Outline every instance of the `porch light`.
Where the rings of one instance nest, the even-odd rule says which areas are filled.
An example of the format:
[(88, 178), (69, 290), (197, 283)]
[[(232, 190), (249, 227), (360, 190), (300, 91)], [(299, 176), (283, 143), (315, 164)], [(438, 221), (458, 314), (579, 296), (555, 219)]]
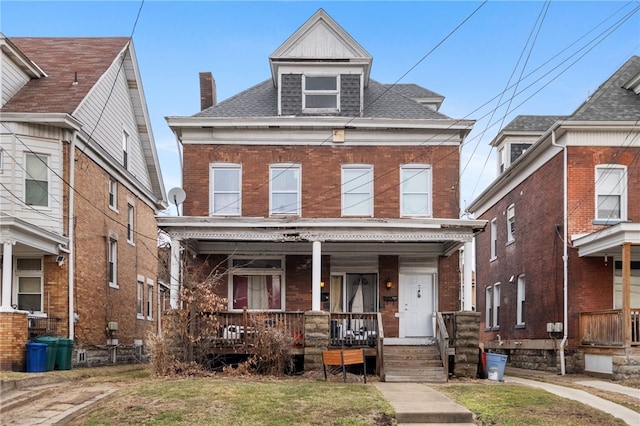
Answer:
[(385, 287), (386, 285), (387, 290), (389, 290), (393, 287), (393, 283), (391, 279), (389, 278), (388, 277), (385, 283)]
[(324, 281), (320, 281), (320, 287), (323, 288), (324, 288), (325, 284), (325, 283)]

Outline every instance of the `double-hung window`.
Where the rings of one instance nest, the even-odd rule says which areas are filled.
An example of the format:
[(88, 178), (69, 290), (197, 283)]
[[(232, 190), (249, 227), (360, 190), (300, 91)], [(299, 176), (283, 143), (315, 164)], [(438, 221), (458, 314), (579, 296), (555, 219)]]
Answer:
[(118, 288), (117, 275), (117, 240), (110, 238), (108, 244), (108, 282), (110, 287)]
[(138, 275), (136, 290), (136, 314), (138, 319), (144, 319), (143, 303), (144, 295), (144, 277)]
[(135, 222), (135, 209), (133, 205), (132, 204), (128, 204), (127, 215), (127, 240), (128, 242), (134, 244), (135, 228), (134, 229)]
[(595, 184), (596, 200), (596, 221), (621, 221), (626, 220), (627, 211), (627, 195), (626, 191), (627, 185), (627, 178), (626, 167), (621, 165), (598, 165), (596, 168)]
[(123, 129), (122, 138), (122, 154), (123, 166), (126, 170), (128, 167), (128, 161), (129, 139), (129, 134), (125, 131)]
[(340, 99), (340, 94), (339, 90), (340, 84), (340, 80), (338, 75), (328, 75), (319, 76), (303, 75), (303, 94), (302, 107), (304, 112), (335, 112), (339, 111)]
[(16, 258), (16, 265), (17, 295), (17, 305), (19, 310), (35, 312), (43, 312), (43, 277), (42, 258)]
[(210, 170), (210, 187), (211, 191), (210, 204), (210, 214), (224, 216), (239, 216), (241, 213), (241, 207), (242, 169), (240, 164), (230, 163), (212, 163)]
[(414, 164), (401, 166), (400, 173), (401, 197), (401, 216), (419, 216), (430, 217), (432, 214), (431, 189), (432, 185), (431, 170), (431, 166), (423, 164)]
[(493, 218), (491, 221), (490, 226), (490, 245), (491, 243), (490, 252), (490, 256), (491, 254), (490, 261), (495, 260), (497, 257), (497, 230), (498, 232), (497, 223), (497, 218)]
[(492, 309), (493, 313), (492, 324), (492, 329), (498, 330), (500, 326), (499, 320), (500, 318), (500, 308), (501, 294), (500, 290), (501, 288), (500, 283), (496, 283), (493, 287), (493, 300)]
[(147, 279), (147, 286), (146, 309), (146, 316), (148, 320), (152, 320), (153, 318), (153, 313), (154, 291), (154, 283), (152, 279)]
[(515, 239), (515, 208), (512, 203), (507, 209), (507, 244), (513, 242)]
[(525, 275), (519, 275), (517, 283), (517, 319), (516, 326), (524, 327), (525, 323)]
[(488, 286), (485, 290), (485, 326), (487, 330), (491, 329), (493, 322), (493, 286)]
[(300, 216), (301, 212), (301, 168), (299, 164), (275, 164), (270, 166), (270, 215), (287, 215)]
[(373, 167), (369, 165), (343, 165), (342, 170), (342, 216), (362, 216), (373, 217)]
[(25, 204), (30, 206), (49, 207), (49, 185), (48, 162), (48, 156), (29, 153), (26, 154), (25, 197)]
[(232, 258), (231, 263), (231, 282), (229, 298), (231, 309), (276, 310), (284, 310), (284, 281), (284, 262), (282, 258)]
[(109, 207), (112, 209), (117, 211), (117, 183), (114, 179), (110, 178), (109, 181)]

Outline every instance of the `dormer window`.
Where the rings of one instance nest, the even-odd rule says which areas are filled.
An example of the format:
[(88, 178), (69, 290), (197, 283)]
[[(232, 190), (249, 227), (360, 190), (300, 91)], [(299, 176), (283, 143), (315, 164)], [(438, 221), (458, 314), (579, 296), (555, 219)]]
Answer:
[(313, 76), (305, 75), (303, 78), (303, 103), (302, 107), (304, 112), (338, 112), (340, 103), (339, 96), (339, 75), (325, 76)]

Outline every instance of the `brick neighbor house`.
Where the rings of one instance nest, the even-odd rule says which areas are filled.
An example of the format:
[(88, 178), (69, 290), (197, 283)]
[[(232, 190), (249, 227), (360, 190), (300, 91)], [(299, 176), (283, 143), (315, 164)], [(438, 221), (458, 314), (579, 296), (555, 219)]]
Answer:
[(476, 241), (477, 305), (482, 314), (482, 340), (488, 349), (508, 354), (510, 364), (518, 367), (565, 372), (595, 372), (622, 378), (629, 374), (640, 374), (637, 367), (640, 356), (640, 159), (640, 57), (633, 56), (601, 85), (575, 112), (566, 116), (519, 116), (498, 133), (492, 144), (498, 151), (498, 178), (468, 207), (477, 217), (489, 221), (488, 232), (478, 235)]
[[(267, 313), (293, 324), (290, 332), (305, 336), (301, 353), (306, 368), (317, 368), (320, 350), (347, 345), (371, 347), (369, 354), (390, 361), (393, 346), (428, 347), (438, 338), (438, 311), (460, 311), (462, 288), (459, 249), (484, 227), (485, 221), (459, 220), (459, 148), (473, 126), (473, 121), (453, 119), (437, 111), (445, 98), (416, 84), (383, 84), (370, 78), (372, 57), (321, 8), (269, 56), (271, 78), (217, 104), (212, 74), (200, 73), (202, 110), (191, 116), (166, 118), (183, 148), (183, 217), (158, 217), (159, 227), (170, 235), (172, 254), (171, 290), (174, 307), (179, 306), (180, 266), (183, 259), (207, 260), (224, 279), (215, 289), (227, 302), (219, 338), (221, 351), (241, 335), (247, 315)], [(393, 379), (390, 366), (379, 366), (388, 380)]]
[(145, 334), (158, 328), (157, 241), (156, 213), (167, 205), (133, 44), (129, 38), (8, 38), (1, 35), (2, 93), (0, 120), (0, 239), (1, 246), (0, 369), (23, 370), (25, 366), (25, 346), (28, 340), (45, 335), (74, 339), (73, 365), (90, 365), (121, 362), (140, 356)]

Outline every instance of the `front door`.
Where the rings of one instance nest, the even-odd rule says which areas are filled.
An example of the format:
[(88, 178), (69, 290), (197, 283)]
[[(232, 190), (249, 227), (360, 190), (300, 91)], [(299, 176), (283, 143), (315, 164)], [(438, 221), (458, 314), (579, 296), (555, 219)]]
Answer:
[(434, 336), (432, 319), (434, 310), (434, 278), (433, 274), (400, 274), (400, 293), (399, 308), (400, 312), (399, 331), (400, 337), (430, 337)]

